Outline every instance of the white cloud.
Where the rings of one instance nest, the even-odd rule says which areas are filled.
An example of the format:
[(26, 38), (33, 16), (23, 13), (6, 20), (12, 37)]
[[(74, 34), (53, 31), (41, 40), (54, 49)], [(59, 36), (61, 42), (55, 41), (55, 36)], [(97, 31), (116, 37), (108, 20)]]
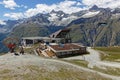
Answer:
[(65, 1), (55, 4), (50, 5), (44, 4), (37, 4), (35, 8), (31, 8), (27, 10), (23, 13), (8, 13), (4, 14), (4, 16), (9, 17), (14, 19), (23, 18), (24, 17), (25, 18), (33, 16), (39, 13), (48, 13), (52, 11), (52, 10), (59, 11), (57, 10), (61, 10), (66, 13), (67, 13), (71, 14), (69, 13), (77, 12), (81, 10), (83, 10), (79, 7), (77, 6), (81, 4), (76, 1), (72, 1), (66, 0)]
[[(50, 5), (44, 4), (38, 4), (34, 7), (36, 8), (31, 8), (22, 13), (21, 12), (19, 13), (8, 13), (4, 14), (4, 16), (9, 17), (15, 19), (23, 18), (27, 18), (35, 15), (39, 13), (48, 13), (52, 11), (53, 10), (57, 11), (62, 10), (64, 12), (69, 14), (80, 11), (80, 10), (87, 9), (93, 6), (94, 5), (96, 5), (100, 7), (106, 8), (108, 7), (113, 8), (120, 7), (120, 0), (91, 0), (93, 1), (89, 0), (81, 0), (83, 1), (79, 0), (64, 0), (66, 1), (62, 1), (62, 2)], [(13, 10), (16, 6), (17, 8), (18, 6), (14, 1), (14, 0), (5, 0), (3, 1), (8, 1), (9, 4), (9, 1), (11, 1), (11, 3), (13, 2), (14, 4), (14, 6), (11, 6), (11, 10), (13, 7)], [(20, 7), (28, 8), (26, 7), (28, 6), (21, 5), (21, 6), (18, 7)], [(81, 5), (85, 6), (82, 8), (78, 6), (83, 6)], [(6, 7), (8, 7), (7, 4)], [(10, 6), (9, 7), (10, 9)]]
[[(59, 6), (59, 10), (63, 10), (64, 12), (69, 13), (77, 12), (83, 9), (79, 8), (81, 7), (77, 7), (78, 3), (77, 1), (63, 1), (65, 2), (61, 2), (58, 6)], [(57, 10), (57, 9), (56, 8), (56, 10)]]
[(58, 10), (62, 10), (63, 12), (67, 13), (71, 14), (69, 13), (77, 12), (83, 9), (79, 8), (81, 7), (76, 7), (81, 4), (76, 1), (71, 1), (65, 0), (65, 1), (55, 4), (50, 5), (42, 4), (37, 4), (35, 8), (28, 9), (24, 14), (25, 14), (25, 16), (29, 17), (35, 15), (39, 13), (48, 13), (53, 10), (58, 11)]
[(106, 8), (110, 7), (108, 8), (115, 8), (120, 7), (120, 0), (91, 0), (93, 1), (89, 0), (82, 0), (82, 3), (87, 6), (92, 7), (90, 6), (96, 5), (100, 7)]
[(6, 25), (6, 23), (4, 21), (0, 20), (0, 24), (2, 25)]
[(0, 4), (3, 4), (5, 8), (14, 9), (16, 8), (14, 7), (20, 7), (20, 6), (16, 4), (17, 3), (13, 0), (3, 0), (3, 2), (0, 2)]
[(32, 8), (27, 10), (24, 14), (26, 17), (30, 17), (39, 13), (49, 12), (50, 10), (49, 6), (45, 4), (38, 4), (37, 3), (36, 8)]
[(16, 20), (19, 19), (24, 18), (24, 17), (23, 13), (7, 13), (3, 15), (6, 17), (8, 17)]

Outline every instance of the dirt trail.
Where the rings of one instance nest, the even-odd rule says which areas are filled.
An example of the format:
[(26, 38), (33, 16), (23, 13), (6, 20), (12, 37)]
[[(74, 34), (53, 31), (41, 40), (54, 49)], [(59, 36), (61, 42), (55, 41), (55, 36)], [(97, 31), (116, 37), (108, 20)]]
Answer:
[(90, 56), (94, 59), (94, 63), (95, 62), (97, 66), (100, 65), (111, 67), (113, 67), (120, 68), (120, 63), (114, 62), (102, 61), (100, 59), (100, 55), (98, 54), (101, 54), (97, 51), (91, 48), (88, 48), (88, 52), (89, 51), (91, 55), (94, 55), (94, 57)]

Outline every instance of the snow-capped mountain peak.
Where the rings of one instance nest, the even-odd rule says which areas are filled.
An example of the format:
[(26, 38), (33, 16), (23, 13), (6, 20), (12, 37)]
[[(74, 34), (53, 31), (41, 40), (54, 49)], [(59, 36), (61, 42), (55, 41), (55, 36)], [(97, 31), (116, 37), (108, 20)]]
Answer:
[(100, 11), (96, 11), (94, 12), (88, 11), (88, 13), (87, 13), (82, 16), (83, 18), (87, 18), (95, 16), (100, 13)]
[(95, 5), (88, 10), (93, 11), (91, 10), (95, 11), (98, 11), (100, 8), (99, 9), (97, 5)]

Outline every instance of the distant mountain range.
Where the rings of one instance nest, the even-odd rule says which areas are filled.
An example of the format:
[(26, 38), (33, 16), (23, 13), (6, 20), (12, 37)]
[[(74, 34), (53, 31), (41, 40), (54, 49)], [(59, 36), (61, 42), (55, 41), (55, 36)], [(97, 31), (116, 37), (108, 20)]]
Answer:
[[(85, 45), (90, 46), (109, 46), (120, 45), (120, 8), (113, 9), (107, 8), (100, 8), (95, 5), (93, 7), (88, 10), (83, 10), (75, 13), (69, 14), (67, 14), (62, 11), (57, 11), (53, 10), (49, 13), (44, 14), (40, 13), (32, 17), (24, 19), (18, 20), (11, 20), (5, 21), (6, 23), (6, 25), (0, 25), (0, 34), (2, 34), (2, 36), (8, 36), (12, 37), (13, 36), (17, 37), (32, 36), (47, 36), (56, 31), (60, 29), (67, 28), (71, 28), (71, 35), (73, 42), (79, 42)], [(1, 39), (2, 41), (3, 39), (3, 38)], [(0, 37), (1, 38), (1, 35)]]
[[(77, 19), (72, 21), (67, 27), (70, 28), (72, 28), (71, 35), (73, 39), (73, 41), (78, 42), (80, 42), (86, 45), (93, 46), (119, 46), (120, 44), (120, 8), (114, 9), (116, 10), (112, 10), (108, 8), (98, 8), (97, 6), (93, 6), (90, 10), (89, 8), (89, 12), (83, 15), (85, 17)], [(91, 17), (90, 15), (91, 13)]]

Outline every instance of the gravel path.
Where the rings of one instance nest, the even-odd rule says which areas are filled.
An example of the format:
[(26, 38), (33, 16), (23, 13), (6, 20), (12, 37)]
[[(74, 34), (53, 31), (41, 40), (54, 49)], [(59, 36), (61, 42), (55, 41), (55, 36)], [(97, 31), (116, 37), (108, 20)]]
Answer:
[[(91, 57), (94, 59), (91, 61), (87, 61), (90, 62), (95, 61), (96, 65), (95, 63), (96, 66), (101, 65), (105, 66), (112, 67), (120, 68), (120, 63), (114, 62), (102, 61), (100, 59), (100, 55), (98, 54), (101, 54), (97, 51), (93, 49), (89, 48), (88, 47), (88, 52), (89, 50)], [(94, 57), (91, 56), (95, 55), (94, 56)]]
[(90, 63), (88, 65), (89, 68), (93, 68), (95, 66), (99, 64), (97, 63), (101, 61), (100, 58), (99, 53), (98, 52), (94, 50), (89, 47), (88, 49), (87, 47), (87, 51), (91, 53), (89, 54), (84, 55), (80, 56), (82, 55), (73, 57), (65, 58), (63, 59), (70, 60), (76, 60), (74, 59), (80, 60), (84, 60)]
[(120, 68), (120, 63), (113, 62), (109, 62), (105, 61), (107, 62), (103, 61), (105, 62), (101, 61), (97, 63), (99, 64), (97, 65), (102, 65), (111, 67)]
[(120, 63), (114, 62), (101, 61), (100, 59), (100, 55), (98, 54), (101, 54), (97, 51), (89, 47), (88, 46), (87, 50), (90, 54), (85, 55), (81, 56), (70, 57), (68, 58), (63, 58), (66, 60), (74, 60), (75, 59), (80, 60), (84, 60), (89, 62), (88, 66), (89, 68), (93, 68), (95, 66), (102, 66), (100, 65), (105, 66), (111, 67), (120, 68)]

